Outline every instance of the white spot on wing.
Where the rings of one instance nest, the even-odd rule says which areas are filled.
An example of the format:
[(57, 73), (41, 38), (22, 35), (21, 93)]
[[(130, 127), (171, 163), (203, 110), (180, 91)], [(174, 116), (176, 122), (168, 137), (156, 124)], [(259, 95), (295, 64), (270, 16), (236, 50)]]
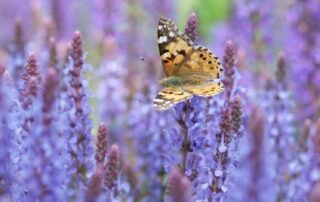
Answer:
[(154, 102), (161, 103), (164, 101), (160, 99), (154, 99)]
[(173, 32), (169, 32), (169, 36), (172, 37), (176, 36), (175, 35)]
[(167, 41), (167, 37), (165, 36), (163, 36), (162, 41), (165, 42)]
[(163, 43), (167, 41), (167, 37), (166, 36), (162, 36), (158, 38), (158, 42), (159, 44)]

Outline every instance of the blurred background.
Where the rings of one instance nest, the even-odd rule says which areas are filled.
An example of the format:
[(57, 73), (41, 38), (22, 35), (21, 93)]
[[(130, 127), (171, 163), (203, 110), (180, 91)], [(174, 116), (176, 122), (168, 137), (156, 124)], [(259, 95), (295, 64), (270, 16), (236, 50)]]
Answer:
[[(247, 201), (252, 197), (259, 201), (307, 201), (310, 195), (319, 201), (319, 168), (320, 100), (320, 23), (320, 0), (187, 0), (121, 0), (117, 1), (107, 0), (0, 0), (0, 66), (8, 70), (13, 83), (20, 87), (23, 68), (30, 53), (35, 53), (39, 64), (40, 72), (44, 73), (48, 67), (55, 67), (63, 80), (62, 74), (70, 62), (71, 41), (77, 29), (83, 34), (83, 40), (85, 79), (83, 83), (88, 90), (90, 105), (90, 117), (93, 122), (92, 133), (95, 137), (100, 122), (105, 122), (109, 132), (110, 142), (118, 144), (121, 152), (121, 167), (124, 174), (121, 189), (133, 201), (152, 201), (153, 197), (163, 200), (166, 193), (163, 178), (169, 171), (170, 166), (179, 164), (179, 154), (181, 147), (178, 118), (174, 111), (156, 112), (152, 109), (152, 100), (160, 89), (156, 82), (163, 76), (157, 42), (157, 32), (158, 22), (161, 16), (169, 17), (176, 23), (180, 30), (184, 31), (188, 18), (193, 13), (197, 15), (198, 34), (195, 42), (209, 48), (226, 66), (231, 56), (235, 61), (231, 75), (233, 81), (232, 100), (241, 99), (241, 132), (242, 140), (234, 144), (230, 153), (230, 170), (227, 170), (231, 194), (224, 194), (225, 186), (215, 192), (213, 196), (222, 195), (217, 201), (223, 201), (222, 197), (227, 197), (227, 201)], [(227, 101), (222, 94), (206, 101), (210, 105), (201, 111), (217, 118), (203, 127), (198, 133), (211, 135), (203, 136), (205, 140), (194, 138), (192, 155), (206, 166), (202, 167), (193, 162), (185, 174), (191, 177), (193, 170), (204, 174), (210, 167), (211, 177), (214, 178), (213, 168), (218, 164), (210, 165), (208, 149), (211, 155), (218, 150), (216, 135), (221, 133), (224, 112)], [(206, 175), (198, 175), (193, 182), (193, 197), (199, 201), (210, 196), (212, 189), (206, 181)], [(210, 150), (206, 146), (206, 141), (212, 143)], [(191, 120), (195, 126), (200, 119)], [(232, 52), (227, 48), (231, 42)], [(198, 159), (206, 159), (205, 163)]]

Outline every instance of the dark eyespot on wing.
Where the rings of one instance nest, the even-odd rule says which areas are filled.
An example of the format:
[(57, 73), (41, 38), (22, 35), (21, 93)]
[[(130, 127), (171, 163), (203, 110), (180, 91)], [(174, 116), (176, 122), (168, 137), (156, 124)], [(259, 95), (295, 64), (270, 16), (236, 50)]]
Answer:
[(182, 55), (185, 56), (186, 55), (186, 51), (184, 50), (177, 50), (177, 53)]

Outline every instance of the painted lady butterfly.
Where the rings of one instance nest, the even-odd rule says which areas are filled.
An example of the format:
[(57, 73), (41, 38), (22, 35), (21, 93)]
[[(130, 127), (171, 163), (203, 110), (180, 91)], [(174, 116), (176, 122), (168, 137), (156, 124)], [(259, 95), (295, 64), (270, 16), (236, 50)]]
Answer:
[(180, 32), (173, 22), (173, 21), (165, 17), (162, 17), (159, 22), (158, 29), (158, 42), (161, 59), (164, 71), (167, 77), (158, 82), (165, 88), (159, 92), (153, 102), (153, 107), (158, 110), (165, 110), (180, 102), (185, 101), (193, 97), (193, 95), (205, 97), (213, 96), (223, 91), (223, 83), (219, 79), (223, 71), (223, 69), (217, 57), (206, 48), (201, 46), (196, 46), (193, 42), (187, 35)]

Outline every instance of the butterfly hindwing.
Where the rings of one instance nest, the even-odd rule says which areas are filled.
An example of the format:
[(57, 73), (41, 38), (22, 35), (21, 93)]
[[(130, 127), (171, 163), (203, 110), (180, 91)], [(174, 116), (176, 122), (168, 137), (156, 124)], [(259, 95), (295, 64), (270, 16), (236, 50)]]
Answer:
[(195, 75), (205, 75), (213, 79), (218, 79), (222, 76), (223, 69), (219, 60), (218, 61), (218, 57), (214, 55), (211, 51), (204, 47), (200, 46), (196, 47), (188, 59), (180, 69), (178, 73), (175, 75), (179, 76), (190, 75), (190, 74)]
[(183, 90), (191, 94), (204, 97), (210, 97), (218, 94), (222, 92), (224, 88), (222, 82), (214, 82), (210, 83), (205, 83), (201, 85), (197, 86), (187, 86), (183, 87)]
[(181, 33), (173, 22), (173, 21), (165, 17), (162, 17), (159, 22), (158, 29), (158, 40), (159, 50), (165, 74), (169, 76), (175, 75), (179, 70), (183, 63), (186, 59), (192, 52), (193, 48), (193, 42), (185, 34)]
[(190, 99), (192, 96), (193, 95), (189, 93), (181, 90), (181, 89), (174, 87), (169, 87), (165, 88), (157, 94), (156, 98), (153, 101), (153, 107), (158, 110), (164, 110), (168, 109), (174, 105), (180, 102)]

